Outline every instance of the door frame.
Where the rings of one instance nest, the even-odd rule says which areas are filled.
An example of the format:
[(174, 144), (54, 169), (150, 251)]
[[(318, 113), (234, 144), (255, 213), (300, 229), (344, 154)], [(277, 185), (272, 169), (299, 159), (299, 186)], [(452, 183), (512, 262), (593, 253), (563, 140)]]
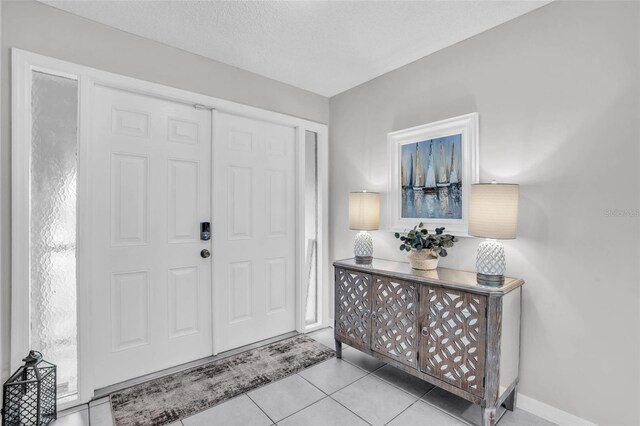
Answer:
[[(91, 113), (93, 86), (99, 85), (186, 104), (195, 105), (212, 110), (212, 144), (215, 121), (215, 110), (292, 127), (296, 133), (296, 273), (296, 303), (295, 316), (296, 332), (307, 332), (330, 325), (329, 309), (328, 204), (328, 125), (317, 122), (142, 80), (84, 66), (19, 49), (11, 48), (12, 70), (11, 133), (12, 155), (12, 186), (11, 303), (11, 370), (17, 368), (29, 348), (30, 336), (30, 270), (29, 247), (31, 124), (31, 72), (38, 71), (78, 80), (78, 176), (77, 199), (77, 252), (78, 372), (78, 396), (76, 400), (60, 405), (60, 409), (89, 401), (93, 396), (92, 360), (96, 358), (91, 346), (91, 285), (79, 285), (90, 282), (90, 259), (85, 248), (92, 237), (89, 210), (91, 203), (90, 181), (91, 175), (87, 174), (91, 134)], [(317, 134), (318, 218), (317, 254), (318, 264), (319, 323), (305, 326), (305, 307), (307, 290), (305, 280), (304, 202), (305, 180), (305, 138), (306, 130)], [(214, 345), (212, 354), (218, 353)], [(212, 316), (214, 306), (212, 299)]]

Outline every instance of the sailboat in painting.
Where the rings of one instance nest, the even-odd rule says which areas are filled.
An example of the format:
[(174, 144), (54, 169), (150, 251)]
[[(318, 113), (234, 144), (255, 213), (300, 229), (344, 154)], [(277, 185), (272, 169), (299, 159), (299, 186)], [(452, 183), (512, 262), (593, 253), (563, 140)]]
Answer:
[(406, 182), (406, 186), (407, 188), (411, 188), (413, 184), (414, 169), (413, 166), (413, 155), (411, 155), (409, 164), (409, 168), (408, 181)]
[(454, 185), (459, 186), (460, 182), (460, 178), (457, 166), (457, 163), (455, 159), (455, 147), (456, 146), (452, 145), (451, 154), (451, 158), (449, 178), (450, 185)]
[(415, 169), (416, 173), (415, 180), (413, 184), (413, 190), (422, 190), (424, 187), (424, 178), (423, 171), (420, 159), (420, 155), (419, 146), (416, 142), (416, 164)]
[(428, 158), (426, 171), (425, 175), (426, 177), (424, 190), (428, 192), (435, 191), (437, 186), (436, 183), (435, 173), (435, 169), (433, 157), (433, 143), (434, 142), (430, 141)]
[(444, 149), (441, 143), (440, 147), (439, 158), (438, 163), (439, 167), (437, 179), (437, 187), (444, 187), (449, 186), (449, 171), (446, 165), (445, 160)]
[(401, 184), (402, 188), (406, 188), (407, 186), (407, 178), (405, 169), (404, 162), (401, 162)]

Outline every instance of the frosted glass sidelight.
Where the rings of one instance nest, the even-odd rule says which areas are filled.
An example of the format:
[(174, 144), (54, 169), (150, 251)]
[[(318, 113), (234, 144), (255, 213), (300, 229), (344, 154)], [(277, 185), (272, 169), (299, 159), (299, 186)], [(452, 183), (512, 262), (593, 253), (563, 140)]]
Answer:
[(32, 127), (30, 204), (31, 348), (42, 352), (45, 358), (58, 366), (58, 398), (72, 397), (77, 391), (77, 366), (78, 362), (77, 339), (76, 270), (76, 213), (78, 89), (77, 81), (61, 77), (33, 71), (32, 84)]
[(311, 325), (319, 322), (318, 315), (318, 272), (317, 268), (318, 264), (317, 248), (318, 220), (318, 194), (317, 139), (317, 134), (307, 130), (305, 140), (305, 241), (306, 243), (305, 252), (307, 288), (307, 295), (305, 321), (306, 325)]

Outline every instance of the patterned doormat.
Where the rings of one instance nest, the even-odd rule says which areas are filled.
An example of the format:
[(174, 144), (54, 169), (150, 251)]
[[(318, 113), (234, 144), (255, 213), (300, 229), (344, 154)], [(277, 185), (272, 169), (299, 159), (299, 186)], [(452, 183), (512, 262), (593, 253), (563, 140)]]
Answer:
[(335, 356), (335, 351), (304, 335), (300, 335), (251, 350), (134, 386), (110, 395), (113, 413), (116, 426), (164, 425), (189, 416), (256, 388), (280, 379)]

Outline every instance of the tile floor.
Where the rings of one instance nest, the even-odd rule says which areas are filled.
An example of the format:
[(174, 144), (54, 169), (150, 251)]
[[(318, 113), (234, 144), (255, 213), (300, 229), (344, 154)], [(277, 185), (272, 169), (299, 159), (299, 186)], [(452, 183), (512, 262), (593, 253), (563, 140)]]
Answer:
[[(474, 405), (352, 348), (344, 346), (343, 360), (331, 359), (283, 379), (241, 395), (221, 404), (175, 423), (170, 426), (267, 426), (276, 424), (280, 426), (367, 426), (451, 426), (480, 424), (480, 408)], [(109, 400), (104, 398), (65, 412), (52, 425), (57, 426), (114, 426)], [(549, 426), (553, 424), (522, 410), (506, 413), (500, 422), (499, 426)], [(326, 329), (309, 335), (318, 341), (333, 348), (333, 330)]]

